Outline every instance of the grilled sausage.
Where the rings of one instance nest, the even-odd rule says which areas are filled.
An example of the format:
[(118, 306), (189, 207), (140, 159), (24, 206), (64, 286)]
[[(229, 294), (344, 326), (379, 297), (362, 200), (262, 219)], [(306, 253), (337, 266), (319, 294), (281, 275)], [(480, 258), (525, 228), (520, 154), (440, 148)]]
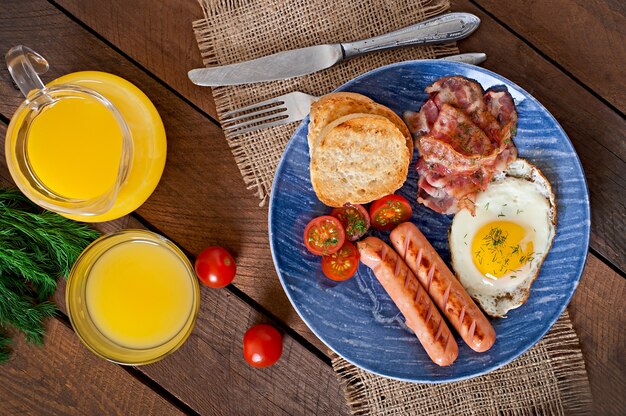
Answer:
[(426, 290), (439, 309), (446, 317), (470, 348), (477, 352), (487, 351), (495, 342), (496, 336), (493, 327), (465, 290), (462, 285), (449, 269), (426, 238), (414, 224), (407, 222), (397, 226), (390, 234), (390, 239), (393, 246)]
[(380, 239), (373, 237), (369, 237), (357, 243), (362, 263), (372, 269), (375, 275), (405, 318), (407, 326), (413, 330), (432, 361), (441, 366), (447, 366), (453, 363), (458, 355), (458, 347), (453, 336), (439, 312), (420, 283), (397, 253)]

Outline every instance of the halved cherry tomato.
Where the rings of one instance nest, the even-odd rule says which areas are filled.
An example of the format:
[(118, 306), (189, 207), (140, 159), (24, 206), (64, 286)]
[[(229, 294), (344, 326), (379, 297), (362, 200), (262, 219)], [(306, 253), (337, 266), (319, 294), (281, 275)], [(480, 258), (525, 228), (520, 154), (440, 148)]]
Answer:
[(257, 324), (252, 327), (244, 334), (243, 343), (243, 354), (245, 359), (251, 366), (260, 368), (270, 366), (277, 362), (282, 353), (282, 335), (273, 327), (266, 324)]
[(320, 216), (310, 221), (307, 225), (304, 231), (304, 242), (306, 247), (312, 254), (319, 255), (329, 255), (338, 251), (345, 241), (345, 231), (338, 219), (330, 216)]
[(200, 281), (206, 285), (213, 288), (222, 288), (231, 283), (235, 276), (236, 272), (236, 266), (233, 256), (225, 249), (218, 246), (212, 246), (204, 249), (197, 257), (195, 263), (195, 268), (196, 274)]
[(380, 230), (390, 230), (399, 224), (406, 221), (411, 217), (412, 209), (407, 199), (399, 195), (394, 194), (388, 195), (374, 202), (370, 207), (371, 226)]
[(336, 281), (343, 281), (352, 277), (356, 272), (358, 268), (360, 255), (356, 246), (347, 240), (340, 249), (336, 253), (322, 257), (322, 272), (329, 278)]
[(370, 225), (370, 218), (368, 212), (362, 205), (356, 204), (354, 205), (349, 204), (338, 208), (334, 208), (330, 215), (338, 219), (345, 229), (346, 237), (349, 241), (355, 241), (362, 237), (367, 231)]

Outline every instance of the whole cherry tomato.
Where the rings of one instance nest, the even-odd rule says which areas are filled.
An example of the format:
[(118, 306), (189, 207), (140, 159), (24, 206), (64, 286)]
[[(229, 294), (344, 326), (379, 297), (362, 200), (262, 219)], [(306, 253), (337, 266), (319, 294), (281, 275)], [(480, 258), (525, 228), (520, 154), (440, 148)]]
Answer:
[(345, 232), (341, 223), (338, 219), (331, 216), (320, 216), (310, 221), (305, 228), (303, 237), (306, 248), (313, 254), (318, 255), (329, 255), (339, 250), (345, 241)]
[(244, 334), (243, 343), (243, 354), (245, 359), (251, 366), (260, 368), (270, 366), (277, 362), (282, 353), (282, 337), (278, 330), (271, 325), (263, 324), (257, 324), (252, 327)]
[(397, 225), (408, 220), (411, 217), (412, 209), (407, 199), (399, 195), (392, 194), (384, 197), (372, 203), (370, 207), (370, 216), (372, 228), (373, 227), (380, 230), (391, 230)]
[(235, 276), (236, 272), (236, 266), (233, 256), (225, 249), (218, 246), (211, 246), (203, 250), (196, 259), (195, 264), (195, 270), (197, 275), (201, 282), (210, 287), (215, 288), (222, 288), (231, 283)]

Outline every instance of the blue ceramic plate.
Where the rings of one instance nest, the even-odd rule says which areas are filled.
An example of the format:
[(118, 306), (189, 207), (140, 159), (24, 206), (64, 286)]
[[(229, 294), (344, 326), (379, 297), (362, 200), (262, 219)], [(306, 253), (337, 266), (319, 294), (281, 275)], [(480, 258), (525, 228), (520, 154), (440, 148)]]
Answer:
[[(590, 216), (587, 187), (581, 164), (568, 137), (552, 115), (532, 96), (515, 84), (494, 73), (476, 66), (444, 61), (411, 61), (386, 66), (360, 76), (336, 90), (361, 93), (401, 114), (404, 110), (418, 110), (427, 98), (424, 88), (442, 76), (460, 75), (477, 80), (486, 89), (495, 85), (505, 85), (515, 100), (519, 116), (518, 132), (514, 140), (521, 158), (525, 158), (538, 167), (550, 181), (556, 194), (558, 218), (557, 231), (553, 246), (543, 265), (526, 304), (508, 313), (508, 318), (491, 320), (497, 335), (496, 343), (488, 352), (480, 354), (473, 351), (458, 337), (459, 357), (450, 367), (440, 367), (432, 363), (411, 331), (405, 326), (403, 317), (369, 269), (361, 264), (355, 278), (336, 284), (323, 276), (319, 258), (308, 253), (302, 241), (304, 227), (313, 218), (331, 211), (317, 199), (310, 182), (307, 136), (308, 118), (304, 120), (295, 132), (284, 153), (276, 173), (269, 207), (269, 236), (274, 263), (284, 290), (297, 311), (314, 333), (334, 351), (357, 366), (374, 373), (401, 380), (426, 383), (437, 383), (461, 380), (487, 373), (512, 361), (539, 341), (563, 312), (579, 282), (587, 254), (590, 228)], [(450, 258), (447, 237), (452, 217), (444, 216), (414, 203), (412, 220), (422, 231), (448, 264)], [(417, 172), (411, 167), (406, 183), (398, 192), (410, 201), (415, 201), (417, 192)], [(387, 233), (381, 237), (388, 242)]]

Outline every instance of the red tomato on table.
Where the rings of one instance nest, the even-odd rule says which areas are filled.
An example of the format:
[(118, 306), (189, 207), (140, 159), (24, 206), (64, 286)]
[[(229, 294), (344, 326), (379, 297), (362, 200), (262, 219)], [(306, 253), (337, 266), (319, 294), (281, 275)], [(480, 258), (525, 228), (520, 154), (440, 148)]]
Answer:
[(356, 272), (358, 268), (360, 255), (357, 248), (353, 243), (346, 241), (339, 251), (330, 255), (322, 257), (322, 272), (329, 278), (336, 281), (343, 281), (352, 277)]
[(393, 195), (388, 195), (374, 202), (370, 207), (371, 226), (380, 230), (391, 230), (397, 225), (408, 220), (412, 214), (412, 209), (408, 201), (400, 195), (392, 194)]
[(366, 209), (360, 204), (349, 204), (338, 208), (334, 208), (330, 215), (338, 219), (344, 227), (346, 238), (350, 241), (355, 241), (362, 237), (367, 231), (370, 225), (370, 218)]
[(345, 241), (345, 231), (339, 220), (331, 216), (320, 216), (310, 221), (307, 225), (304, 231), (304, 242), (306, 247), (312, 254), (319, 255), (328, 255), (338, 251)]
[(245, 360), (252, 366), (260, 368), (270, 366), (277, 362), (282, 353), (282, 337), (278, 330), (270, 325), (264, 324), (259, 324), (252, 327), (244, 334), (243, 343), (243, 352)]
[(211, 246), (203, 250), (196, 259), (195, 264), (195, 271), (200, 281), (206, 285), (213, 288), (222, 288), (231, 283), (235, 276), (236, 272), (236, 265), (234, 259), (230, 253), (222, 247), (216, 246)]

